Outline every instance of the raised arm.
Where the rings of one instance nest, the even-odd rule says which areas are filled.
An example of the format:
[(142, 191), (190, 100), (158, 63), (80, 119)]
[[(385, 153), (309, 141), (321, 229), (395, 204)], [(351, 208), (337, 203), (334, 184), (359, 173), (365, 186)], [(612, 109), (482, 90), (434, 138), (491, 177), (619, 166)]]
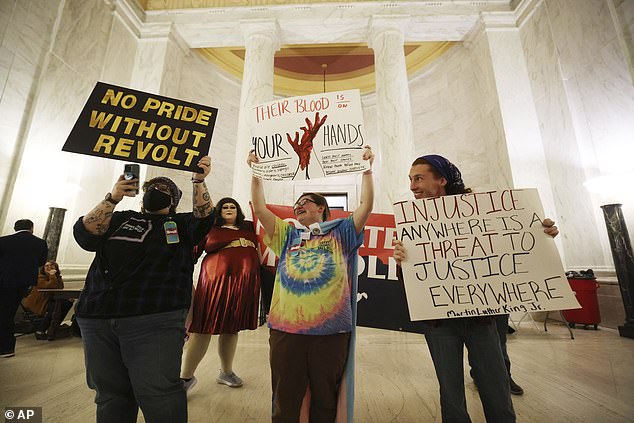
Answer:
[[(362, 181), (360, 201), (359, 205), (353, 213), (353, 219), (356, 231), (360, 233), (363, 229), (368, 218), (373, 209), (374, 193), (372, 167), (370, 169), (364, 172), (362, 177)], [(369, 146), (365, 145), (366, 149), (363, 156), (363, 160), (369, 160), (371, 166), (372, 166), (374, 158), (374, 154)]]
[(120, 175), (111, 192), (87, 214), (82, 218), (82, 222), (87, 232), (96, 235), (102, 235), (108, 230), (115, 206), (122, 200), (124, 196), (128, 196), (132, 197), (136, 196), (136, 192), (138, 184), (138, 179), (129, 180), (125, 180), (123, 175)]
[(213, 209), (213, 203), (204, 180), (211, 170), (211, 160), (209, 156), (203, 156), (198, 163), (198, 166), (203, 169), (203, 173), (192, 173), (193, 193), (193, 215), (197, 218), (203, 218), (209, 216)]
[[(262, 225), (267, 235), (271, 236), (274, 234), (275, 226), (275, 215), (266, 206), (265, 194), (264, 193), (262, 181), (254, 176), (252, 176), (251, 187), (252, 204), (254, 212)], [(252, 163), (258, 163), (258, 158), (252, 150), (247, 159), (247, 164), (251, 167)]]

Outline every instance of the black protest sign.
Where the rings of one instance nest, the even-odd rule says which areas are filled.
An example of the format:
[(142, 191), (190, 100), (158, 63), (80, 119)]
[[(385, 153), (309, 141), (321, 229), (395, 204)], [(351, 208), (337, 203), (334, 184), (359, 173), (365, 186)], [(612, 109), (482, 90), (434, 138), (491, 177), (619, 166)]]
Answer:
[(208, 154), (217, 114), (216, 108), (201, 105), (99, 82), (98, 81), (62, 149), (64, 151), (156, 166), (199, 172), (203, 171), (196, 165), (199, 159)]

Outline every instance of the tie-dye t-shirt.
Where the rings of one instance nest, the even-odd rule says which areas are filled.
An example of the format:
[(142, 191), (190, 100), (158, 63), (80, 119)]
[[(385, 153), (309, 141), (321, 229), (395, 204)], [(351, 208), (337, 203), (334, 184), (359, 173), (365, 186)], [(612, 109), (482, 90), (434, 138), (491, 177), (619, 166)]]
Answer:
[(330, 230), (320, 235), (311, 235), (309, 239), (301, 239), (302, 230), (298, 230), (292, 225), (276, 217), (275, 231), (272, 237), (266, 236), (264, 241), (280, 259), (278, 265), (269, 315), (269, 328), (289, 333), (315, 335), (327, 335), (352, 331), (351, 291), (352, 269), (356, 269), (353, 260), (358, 260), (357, 251), (363, 241), (363, 231), (357, 235), (352, 216), (344, 219), (338, 219), (325, 224)]

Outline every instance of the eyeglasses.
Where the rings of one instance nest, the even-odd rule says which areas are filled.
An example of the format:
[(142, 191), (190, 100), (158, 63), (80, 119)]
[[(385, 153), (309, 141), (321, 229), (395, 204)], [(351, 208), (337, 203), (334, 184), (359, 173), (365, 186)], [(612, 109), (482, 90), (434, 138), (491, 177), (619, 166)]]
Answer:
[(294, 206), (293, 207), (294, 210), (298, 208), (298, 207), (302, 207), (308, 202), (310, 202), (314, 204), (319, 205), (317, 202), (307, 197), (296, 202)]
[(236, 209), (237, 207), (233, 204), (223, 204), (222, 208), (223, 210), (226, 209)]

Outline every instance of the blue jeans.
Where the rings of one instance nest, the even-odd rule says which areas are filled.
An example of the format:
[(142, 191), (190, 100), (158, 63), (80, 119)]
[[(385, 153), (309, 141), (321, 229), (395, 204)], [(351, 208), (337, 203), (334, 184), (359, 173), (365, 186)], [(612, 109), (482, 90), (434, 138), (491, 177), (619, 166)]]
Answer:
[(96, 391), (97, 423), (136, 423), (139, 406), (147, 423), (178, 423), (187, 421), (187, 398), (180, 375), (181, 360), (185, 333), (185, 321), (187, 309), (168, 312), (128, 317), (107, 319), (94, 319), (78, 317), (77, 321), (81, 329), (84, 348), (87, 383), (90, 388)]
[(487, 422), (501, 423), (506, 422), (515, 422), (515, 415), (510, 394), (509, 380), (500, 345), (500, 341), (494, 320), (489, 321), (479, 318), (458, 318), (438, 321), (438, 325), (430, 329), (425, 335), (440, 386), (440, 398), (442, 418), (443, 423), (463, 423), (471, 421), (467, 411), (464, 382), (463, 350), (466, 345), (472, 363), (472, 367)]
[[(507, 337), (509, 325), (509, 314), (505, 314), (501, 315), (496, 315), (491, 317), (495, 320), (495, 322), (500, 342), (500, 345), (509, 378), (511, 377), (511, 371), (510, 373), (511, 364), (507, 349)], [(471, 367), (473, 367), (471, 357), (469, 354), (468, 360)], [(472, 368), (470, 374), (473, 379), (475, 379), (475, 374)]]

